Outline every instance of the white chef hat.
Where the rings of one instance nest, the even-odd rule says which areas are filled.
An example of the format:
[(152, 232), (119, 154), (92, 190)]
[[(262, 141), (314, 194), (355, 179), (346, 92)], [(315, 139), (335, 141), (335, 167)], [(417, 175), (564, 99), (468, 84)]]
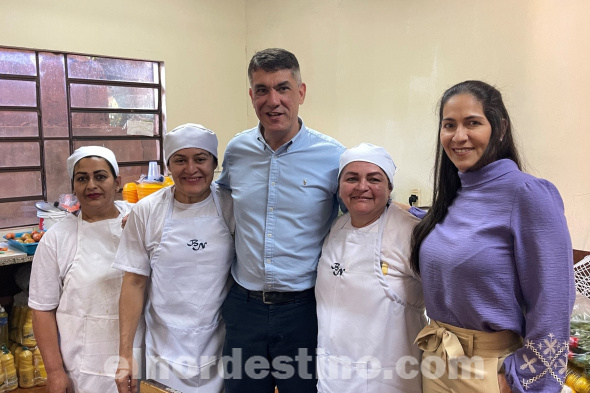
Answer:
[(103, 158), (109, 162), (113, 168), (117, 177), (119, 174), (119, 169), (115, 155), (110, 149), (100, 146), (83, 146), (74, 151), (74, 152), (67, 160), (67, 169), (71, 179), (73, 179), (74, 173), (74, 168), (77, 162), (83, 158), (91, 156), (95, 156)]
[(385, 148), (368, 143), (362, 143), (354, 147), (347, 150), (340, 156), (338, 177), (339, 177), (343, 169), (351, 162), (359, 161), (372, 163), (380, 167), (384, 172), (393, 186), (393, 177), (397, 170), (392, 158)]
[(177, 127), (164, 135), (164, 148), (165, 162), (167, 163), (172, 155), (179, 150), (187, 148), (199, 148), (207, 151), (217, 158), (217, 154), (218, 140), (216, 134), (212, 131), (199, 124), (188, 123)]

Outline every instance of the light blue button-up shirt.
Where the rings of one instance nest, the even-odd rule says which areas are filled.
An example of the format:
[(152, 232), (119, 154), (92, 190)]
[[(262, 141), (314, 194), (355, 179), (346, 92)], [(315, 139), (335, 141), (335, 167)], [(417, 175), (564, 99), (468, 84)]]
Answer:
[(260, 131), (260, 126), (237, 134), (229, 143), (225, 152), (222, 174), (216, 182), (232, 191), (236, 224), (235, 237), (237, 258), (232, 267), (232, 275), (238, 283), (249, 290), (280, 291), (299, 291), (311, 288), (315, 285), (317, 265), (323, 241), (338, 211), (336, 194), (339, 157), (346, 148), (334, 139), (306, 127), (300, 119), (302, 125), (295, 137), (275, 151), (266, 143)]

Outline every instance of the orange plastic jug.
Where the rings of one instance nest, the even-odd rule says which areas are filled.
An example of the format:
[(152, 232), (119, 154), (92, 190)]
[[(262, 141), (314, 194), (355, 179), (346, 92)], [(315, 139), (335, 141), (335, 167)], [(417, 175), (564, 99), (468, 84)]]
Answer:
[(124, 200), (130, 203), (135, 203), (139, 200), (138, 196), (137, 187), (136, 183), (132, 182), (133, 183), (126, 183), (123, 188), (122, 194)]

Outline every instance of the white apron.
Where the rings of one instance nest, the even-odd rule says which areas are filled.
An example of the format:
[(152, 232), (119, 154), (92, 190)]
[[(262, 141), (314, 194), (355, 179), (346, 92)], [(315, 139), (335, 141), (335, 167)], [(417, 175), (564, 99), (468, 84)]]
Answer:
[(114, 377), (118, 362), (119, 338), (118, 310), (123, 271), (111, 267), (122, 233), (121, 223), (122, 215), (117, 218), (90, 223), (83, 220), (80, 211), (77, 227), (77, 250), (73, 261), (64, 279), (63, 289), (56, 315), (57, 323), (60, 336), (60, 347), (65, 367), (73, 383), (75, 393), (117, 393)]
[[(319, 261), (316, 288), (319, 332), (318, 337), (318, 392), (323, 393), (386, 393), (401, 392), (406, 393), (421, 392), (421, 377), (418, 364), (421, 358), (421, 352), (413, 343), (415, 336), (425, 324), (423, 310), (408, 304), (397, 295), (387, 283), (382, 272), (381, 261), (381, 242), (386, 220), (386, 210), (378, 220), (378, 231), (369, 232), (344, 228), (350, 220), (350, 215), (339, 222), (332, 229)], [(390, 221), (389, 230), (395, 230), (395, 222)]]
[(224, 380), (218, 369), (218, 361), (221, 357), (225, 331), (220, 311), (230, 287), (229, 274), (234, 255), (234, 244), (232, 236), (224, 220), (214, 188), (211, 193), (219, 216), (172, 219), (174, 198), (169, 206), (160, 244), (154, 253), (150, 262), (152, 270), (145, 315), (147, 327), (146, 336), (146, 376), (183, 392), (219, 393), (224, 391)]

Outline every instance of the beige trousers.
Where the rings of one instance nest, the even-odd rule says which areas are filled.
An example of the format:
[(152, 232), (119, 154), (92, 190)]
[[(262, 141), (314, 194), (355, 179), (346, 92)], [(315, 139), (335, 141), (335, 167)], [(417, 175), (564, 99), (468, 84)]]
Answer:
[(491, 333), (461, 328), (431, 320), (430, 324), (421, 331), (415, 341), (419, 348), (423, 350), (422, 369), (423, 393), (475, 393), (479, 392), (492, 393), (499, 393), (498, 376), (506, 357), (522, 346), (522, 338), (517, 334), (511, 331), (503, 331)]

